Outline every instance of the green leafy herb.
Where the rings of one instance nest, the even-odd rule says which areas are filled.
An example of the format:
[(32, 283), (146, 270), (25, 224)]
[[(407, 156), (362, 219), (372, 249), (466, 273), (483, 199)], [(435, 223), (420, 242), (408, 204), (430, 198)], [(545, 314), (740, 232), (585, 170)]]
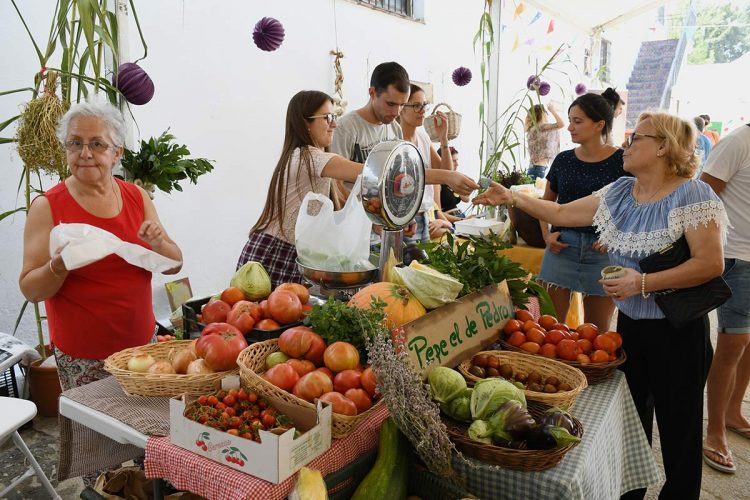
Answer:
[(198, 177), (213, 170), (212, 161), (203, 158), (195, 159), (184, 158), (191, 154), (185, 145), (179, 145), (173, 142), (175, 137), (167, 130), (157, 138), (151, 138), (147, 141), (141, 141), (141, 149), (137, 152), (125, 149), (121, 162), (123, 168), (127, 173), (128, 180), (140, 179), (144, 183), (153, 184), (161, 190), (168, 193), (173, 190), (182, 191), (182, 187), (178, 184), (181, 180), (188, 179), (195, 185)]
[(535, 295), (540, 292), (547, 294), (542, 287), (530, 286), (526, 279), (529, 273), (518, 264), (505, 255), (498, 255), (499, 251), (510, 248), (511, 245), (503, 241), (499, 235), (491, 232), (485, 236), (468, 236), (466, 241), (458, 243), (450, 233), (446, 235), (446, 243), (429, 242), (418, 244), (427, 254), (430, 267), (455, 278), (465, 285), (458, 296), (463, 296), (477, 291), (487, 286), (505, 281), (506, 279), (513, 304), (521, 309), (526, 306), (531, 291)]
[(311, 311), (305, 316), (304, 324), (310, 327), (323, 338), (328, 345), (337, 341), (349, 342), (359, 350), (361, 360), (367, 360), (364, 334), (372, 336), (378, 329), (382, 329), (385, 321), (384, 308), (386, 304), (381, 300), (373, 299), (372, 309), (366, 310), (349, 306), (344, 302), (330, 298), (324, 303), (315, 305)]

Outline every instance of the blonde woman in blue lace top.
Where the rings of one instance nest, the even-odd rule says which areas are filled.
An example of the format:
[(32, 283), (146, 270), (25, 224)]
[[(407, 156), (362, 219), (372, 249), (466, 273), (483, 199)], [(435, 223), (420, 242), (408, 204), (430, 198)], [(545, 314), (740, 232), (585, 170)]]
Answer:
[[(601, 281), (606, 293), (613, 298), (619, 310), (617, 328), (622, 335), (627, 361), (622, 365), (645, 432), (650, 442), (654, 412), (659, 428), (666, 479), (659, 498), (699, 499), (701, 478), (703, 390), (712, 355), (707, 315), (680, 329), (673, 328), (655, 302), (653, 291), (694, 287), (720, 275), (723, 270), (723, 242), (728, 221), (723, 205), (708, 185), (692, 178), (701, 160), (695, 153), (697, 135), (693, 124), (669, 114), (656, 112), (641, 115), (632, 135), (624, 145), (624, 169), (635, 177), (622, 177), (589, 196), (564, 204), (535, 199), (511, 192), (498, 184), (474, 199), (474, 203), (495, 205), (508, 204), (517, 206), (531, 215), (556, 225), (576, 227), (594, 225), (600, 234), (600, 241), (608, 247), (611, 263), (625, 267), (627, 272), (623, 278)], [(655, 273), (642, 274), (638, 261), (679, 239), (684, 233), (690, 248), (691, 258), (679, 266)], [(645, 489), (627, 493), (624, 498), (644, 498)]]

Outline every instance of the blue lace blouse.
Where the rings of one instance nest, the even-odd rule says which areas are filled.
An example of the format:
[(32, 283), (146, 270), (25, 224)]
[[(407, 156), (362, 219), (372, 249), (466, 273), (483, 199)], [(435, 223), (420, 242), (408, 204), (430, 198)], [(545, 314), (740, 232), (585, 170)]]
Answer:
[[(632, 193), (635, 177), (623, 177), (593, 193), (600, 201), (594, 219), (594, 225), (600, 235), (600, 241), (607, 245), (611, 264), (634, 269), (640, 272), (639, 261), (680, 238), (688, 227), (696, 228), (700, 224), (706, 226), (712, 221), (720, 227), (723, 242), (725, 239), (728, 220), (723, 204), (708, 184), (696, 179), (685, 182), (666, 197), (651, 203), (637, 204)], [(615, 300), (618, 309), (633, 319), (657, 319), (665, 317), (657, 305), (653, 294), (645, 300), (639, 295), (622, 300)]]

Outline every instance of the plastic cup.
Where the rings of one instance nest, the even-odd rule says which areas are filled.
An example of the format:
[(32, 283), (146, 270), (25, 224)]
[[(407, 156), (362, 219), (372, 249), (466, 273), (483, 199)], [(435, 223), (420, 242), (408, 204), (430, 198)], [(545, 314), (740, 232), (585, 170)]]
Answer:
[(619, 278), (625, 276), (625, 269), (621, 266), (607, 266), (601, 270), (602, 279), (614, 279)]

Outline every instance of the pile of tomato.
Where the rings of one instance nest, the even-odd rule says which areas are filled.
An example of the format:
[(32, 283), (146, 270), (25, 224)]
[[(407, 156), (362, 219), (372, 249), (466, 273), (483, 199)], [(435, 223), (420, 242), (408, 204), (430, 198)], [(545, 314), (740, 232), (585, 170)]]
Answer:
[(202, 395), (185, 409), (184, 416), (199, 423), (228, 433), (242, 438), (260, 442), (259, 430), (286, 429), (292, 428), (293, 424), (289, 418), (279, 412), (264, 399), (255, 393), (242, 388), (227, 391), (223, 390), (211, 395)]

